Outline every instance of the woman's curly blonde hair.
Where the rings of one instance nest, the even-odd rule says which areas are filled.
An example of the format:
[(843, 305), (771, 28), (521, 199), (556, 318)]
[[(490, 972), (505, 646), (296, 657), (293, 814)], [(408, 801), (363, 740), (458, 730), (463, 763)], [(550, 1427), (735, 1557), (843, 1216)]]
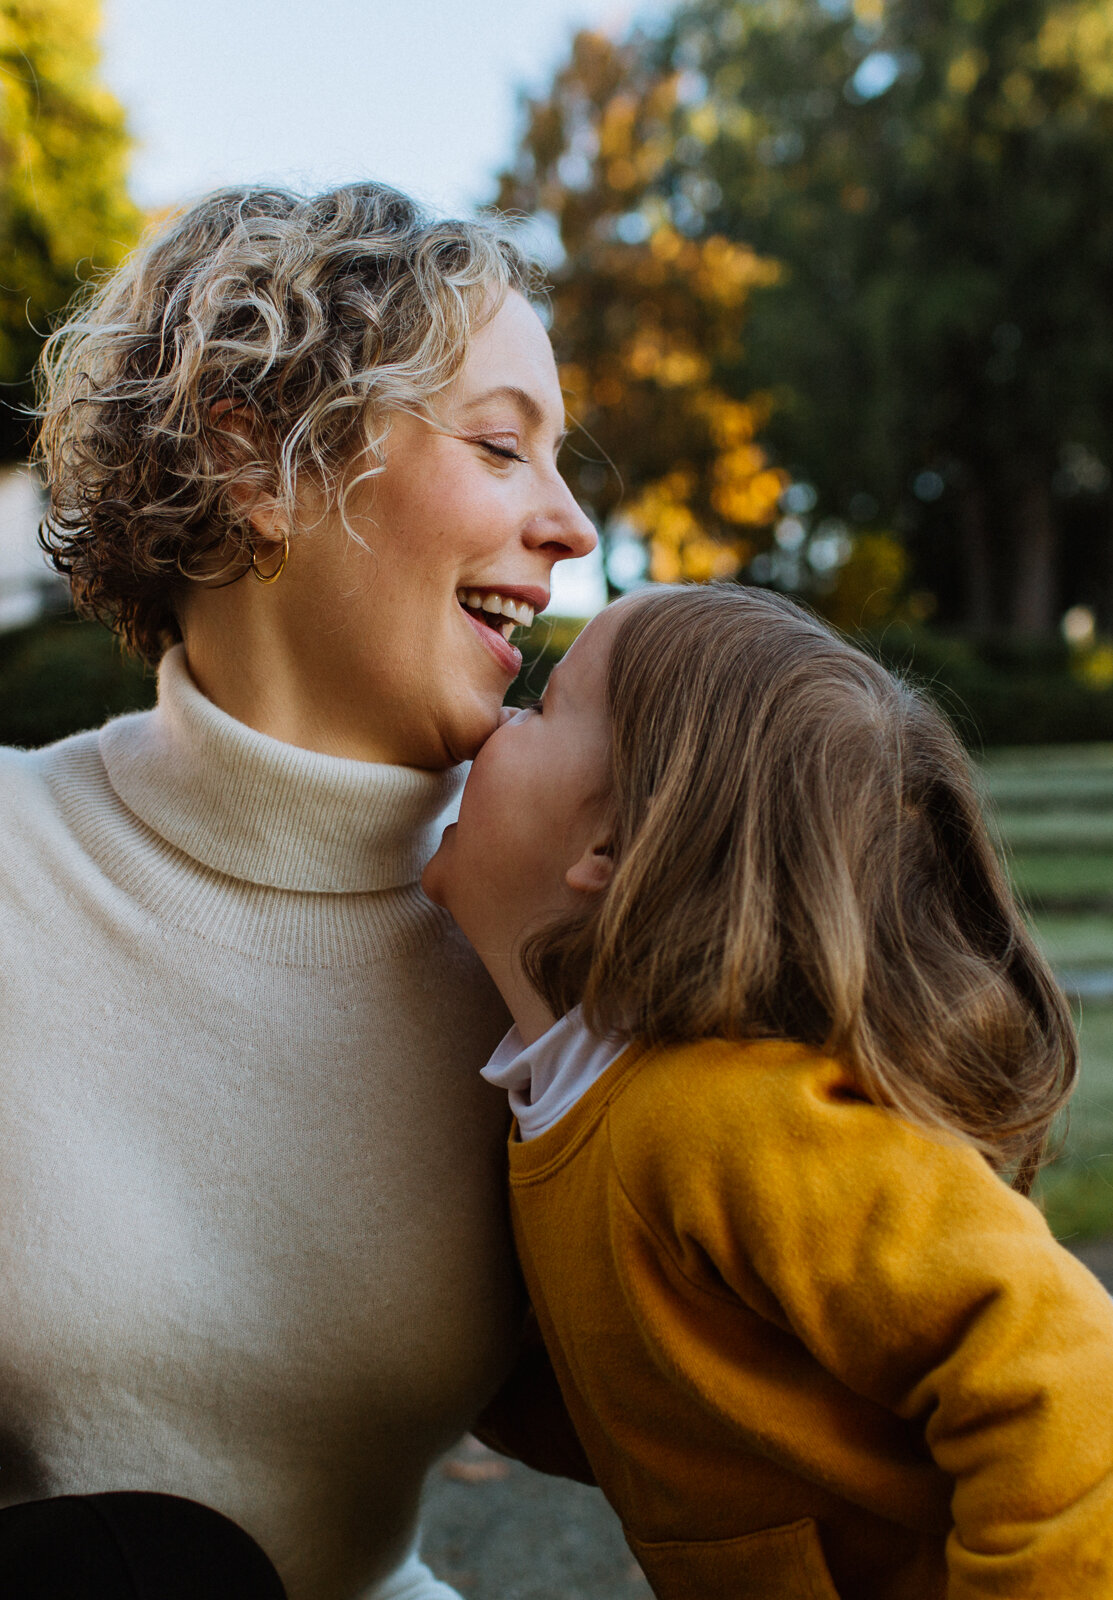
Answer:
[(277, 188), (233, 188), (214, 193), (154, 229), (125, 263), (87, 296), (48, 339), (41, 362), (37, 456), (45, 472), (50, 500), (39, 537), (55, 566), (69, 577), (77, 607), (114, 627), (135, 651), (152, 663), (179, 635), (174, 601), (183, 579), (240, 575), (251, 561), (250, 490), (272, 496), (290, 513), (304, 473), (340, 507), (352, 485), (380, 469), (393, 412), (424, 410), (461, 370), (471, 334), (489, 318), (510, 289), (531, 293), (535, 269), (504, 232), (491, 223), (430, 220), (406, 195), (368, 181), (307, 198)]

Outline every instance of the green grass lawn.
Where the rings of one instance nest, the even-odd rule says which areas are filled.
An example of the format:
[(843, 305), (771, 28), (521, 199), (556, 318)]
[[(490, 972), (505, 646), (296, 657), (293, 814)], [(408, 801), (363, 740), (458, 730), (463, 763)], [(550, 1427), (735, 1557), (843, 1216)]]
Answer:
[[(994, 816), (1005, 846), (1007, 864), (1019, 892), (1031, 908), (1033, 927), (1039, 944), (1068, 987), (1089, 977), (1113, 976), (1113, 745), (993, 751), (980, 763)], [(1081, 1049), (1081, 1079), (1059, 1134), (1059, 1154), (1042, 1175), (1037, 1192), (1058, 1237), (1075, 1240), (1113, 1234), (1113, 999), (1075, 1001)]]
[(1113, 745), (1096, 743), (1084, 746), (1027, 747), (989, 751), (980, 759), (979, 767), (996, 804), (1004, 808), (1043, 808), (1058, 803), (1071, 807), (1108, 806), (1113, 782)]
[(1021, 856), (1030, 854), (1071, 855), (1092, 853), (1107, 856), (1107, 866), (1113, 867), (1113, 809), (1095, 807), (1086, 809), (1050, 808), (1042, 810), (1028, 809), (1002, 813), (1002, 828), (1011, 850)]
[(1089, 968), (1106, 969), (1113, 965), (1113, 912), (1087, 911), (1072, 913), (1040, 911), (1035, 918), (1033, 924), (1037, 940), (1045, 956), (1056, 967), (1075, 970)]
[(1080, 1027), (1082, 1071), (1061, 1135), (1061, 1152), (1041, 1176), (1036, 1190), (1057, 1238), (1077, 1240), (1113, 1234), (1113, 1005), (1088, 1004), (1083, 1010)]
[(1113, 910), (1113, 853), (1080, 850), (1051, 852), (1008, 851), (1007, 864), (1018, 891), (1038, 912), (1042, 909), (1050, 911), (1062, 906), (1085, 914), (1088, 908)]

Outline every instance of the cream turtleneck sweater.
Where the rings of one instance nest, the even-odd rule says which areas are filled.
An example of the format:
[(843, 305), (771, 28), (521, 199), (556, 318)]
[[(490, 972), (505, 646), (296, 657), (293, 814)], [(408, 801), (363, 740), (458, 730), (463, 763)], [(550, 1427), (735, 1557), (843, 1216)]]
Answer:
[(506, 1099), (478, 1077), (507, 1020), (475, 957), (415, 883), (460, 778), (338, 760), (277, 743), (227, 718), (194, 688), (180, 646), (162, 664), (158, 708), (37, 752), (0, 754), (0, 1501), (120, 1489), (162, 1490), (195, 1498), (235, 1518), (275, 1560), (293, 1600), (350, 1600), (396, 1567), (412, 1543), (422, 1476), (494, 1390), (510, 1358), (517, 1307), (502, 1197)]

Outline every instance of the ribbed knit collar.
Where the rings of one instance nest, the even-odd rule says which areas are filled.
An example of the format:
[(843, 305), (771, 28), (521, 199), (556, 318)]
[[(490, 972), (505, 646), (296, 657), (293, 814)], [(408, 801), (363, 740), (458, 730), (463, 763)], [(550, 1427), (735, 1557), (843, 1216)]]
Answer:
[(304, 891), (347, 893), (383, 890), (414, 882), (438, 841), (442, 814), (463, 785), (463, 769), (442, 773), (346, 760), (300, 749), (258, 733), (225, 714), (200, 693), (190, 677), (181, 645), (167, 653), (160, 668), (157, 709), (111, 721), (100, 733), (100, 750), (113, 788), (128, 808), (153, 830), (194, 859), (219, 872), (254, 884)]

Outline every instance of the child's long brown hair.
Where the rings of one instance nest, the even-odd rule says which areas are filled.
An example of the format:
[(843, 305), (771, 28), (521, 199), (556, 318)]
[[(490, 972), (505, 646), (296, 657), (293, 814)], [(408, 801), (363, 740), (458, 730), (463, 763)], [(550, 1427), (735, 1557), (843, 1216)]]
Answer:
[(964, 1135), (1027, 1192), (1039, 1166), (1051, 1120), (1074, 1086), (1078, 1058), (1069, 1009), (1023, 923), (989, 839), (965, 756), (943, 717), (905, 685), (786, 598), (733, 585), (656, 591), (627, 604), (613, 641), (606, 686), (613, 741), (614, 877), (588, 910), (536, 935), (524, 950), (526, 970), (557, 1016), (581, 1001), (591, 1027), (658, 1043), (710, 1037), (795, 1039), (844, 1060), (867, 1095), (922, 1124)]

